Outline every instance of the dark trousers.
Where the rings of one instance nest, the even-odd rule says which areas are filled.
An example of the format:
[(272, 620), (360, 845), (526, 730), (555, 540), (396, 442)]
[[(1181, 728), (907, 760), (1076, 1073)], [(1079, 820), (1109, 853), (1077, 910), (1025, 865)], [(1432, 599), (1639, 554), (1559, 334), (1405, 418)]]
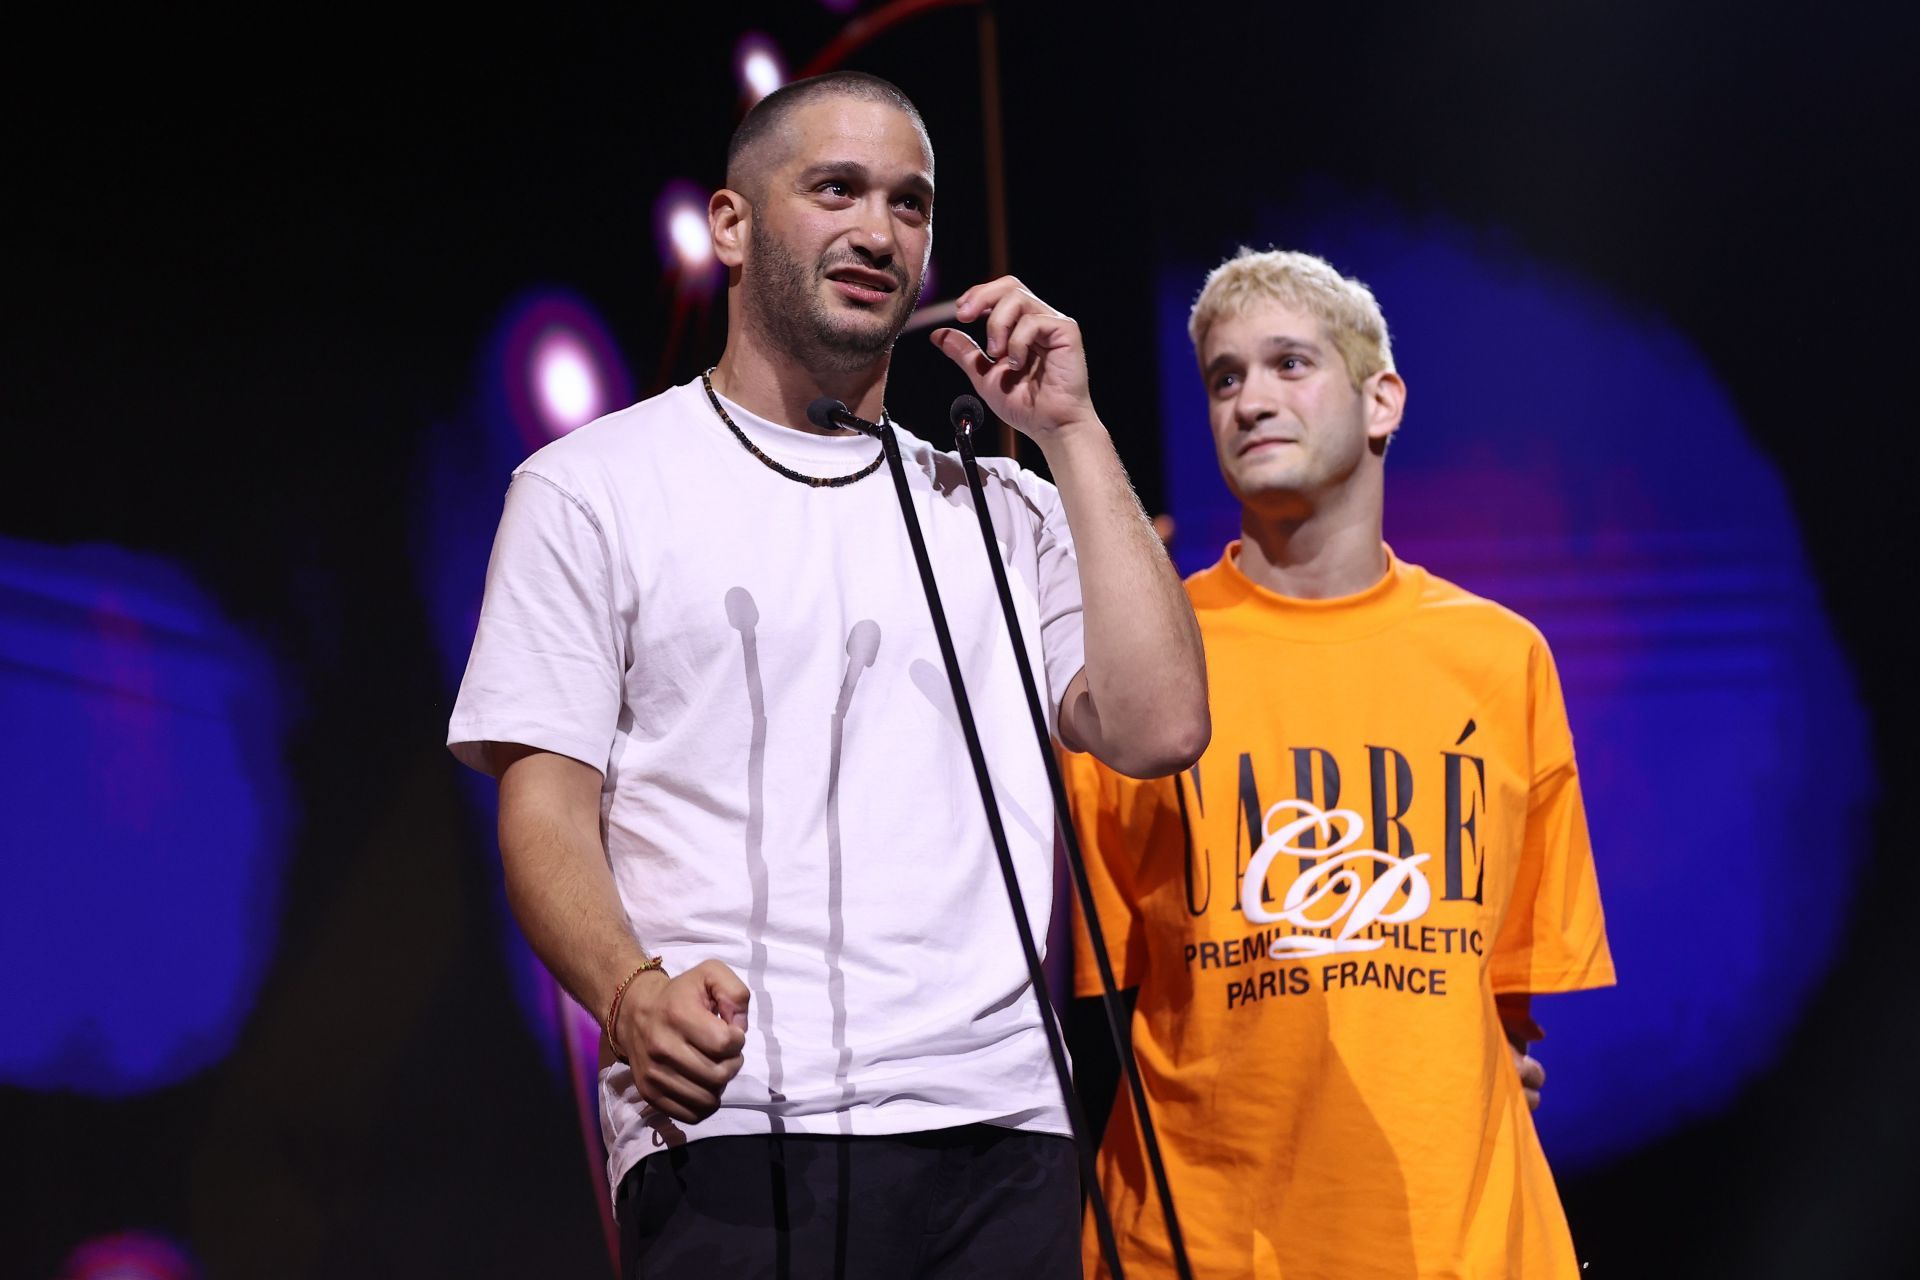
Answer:
[(894, 1136), (746, 1136), (706, 1138), (646, 1157), (621, 1183), (617, 1204), (625, 1280), (957, 1280), (975, 1277), (1076, 1280), (1080, 1277), (1080, 1185), (1073, 1143), (1069, 1138), (982, 1125)]

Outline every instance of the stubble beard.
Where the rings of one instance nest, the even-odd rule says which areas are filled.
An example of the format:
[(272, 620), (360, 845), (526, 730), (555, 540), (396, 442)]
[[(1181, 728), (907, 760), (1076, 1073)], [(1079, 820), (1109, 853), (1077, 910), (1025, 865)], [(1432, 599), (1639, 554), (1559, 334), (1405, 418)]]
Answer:
[(904, 286), (893, 295), (894, 313), (881, 325), (837, 325), (819, 297), (817, 269), (796, 256), (775, 236), (761, 236), (756, 228), (750, 232), (751, 265), (742, 278), (742, 287), (749, 301), (749, 320), (771, 345), (806, 368), (835, 373), (855, 373), (871, 367), (889, 353), (912, 312), (913, 292)]
[(1359, 455), (1352, 458), (1309, 452), (1279, 467), (1268, 461), (1226, 475), (1228, 486), (1242, 506), (1273, 520), (1296, 522), (1346, 503), (1359, 481), (1358, 472), (1365, 464), (1366, 452), (1363, 445)]
[(1242, 507), (1271, 520), (1294, 521), (1306, 518), (1315, 508), (1314, 495), (1289, 478), (1249, 483), (1250, 478), (1242, 477), (1229, 482), (1229, 487)]
[(1319, 477), (1315, 474), (1317, 461), (1306, 456), (1296, 456), (1278, 464), (1272, 459), (1260, 459), (1249, 464), (1242, 460), (1217, 456), (1223, 479), (1240, 505), (1270, 519), (1293, 520), (1309, 515), (1316, 504)]

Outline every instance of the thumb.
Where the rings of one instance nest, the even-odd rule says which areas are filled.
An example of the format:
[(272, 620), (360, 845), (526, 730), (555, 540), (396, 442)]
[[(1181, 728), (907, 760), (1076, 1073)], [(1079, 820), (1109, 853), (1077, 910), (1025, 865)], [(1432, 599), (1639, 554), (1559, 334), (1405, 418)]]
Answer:
[(726, 965), (717, 960), (702, 966), (702, 979), (709, 1007), (717, 1016), (744, 1031), (747, 1026), (747, 1011), (751, 996), (750, 988)]
[(994, 366), (976, 342), (964, 332), (950, 327), (943, 327), (933, 331), (929, 339), (968, 376), (977, 391), (984, 391), (984, 381)]

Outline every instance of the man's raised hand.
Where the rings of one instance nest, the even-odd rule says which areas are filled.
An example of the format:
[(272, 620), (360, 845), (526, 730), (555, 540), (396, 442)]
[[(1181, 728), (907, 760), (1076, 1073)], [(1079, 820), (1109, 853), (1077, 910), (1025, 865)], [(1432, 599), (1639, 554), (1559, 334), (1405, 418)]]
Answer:
[(1084, 344), (1077, 322), (1048, 306), (1012, 275), (967, 289), (955, 302), (955, 317), (964, 324), (986, 317), (984, 348), (959, 329), (941, 327), (930, 335), (934, 344), (963, 370), (982, 399), (993, 412), (1044, 448), (1061, 433), (1098, 421), (1090, 399)]
[(742, 1067), (750, 990), (726, 964), (710, 959), (671, 979), (644, 974), (622, 1003), (616, 1036), (627, 1055), (638, 1091), (646, 1104), (677, 1121), (694, 1124), (716, 1111), (723, 1090)]

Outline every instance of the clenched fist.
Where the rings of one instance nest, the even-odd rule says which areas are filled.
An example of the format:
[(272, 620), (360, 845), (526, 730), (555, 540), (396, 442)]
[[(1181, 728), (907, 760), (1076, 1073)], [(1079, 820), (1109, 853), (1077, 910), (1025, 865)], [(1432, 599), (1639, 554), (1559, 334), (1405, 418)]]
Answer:
[(640, 1096), (649, 1106), (677, 1121), (694, 1124), (715, 1112), (725, 1087), (742, 1067), (750, 991), (726, 964), (710, 959), (670, 979), (656, 971), (642, 975), (622, 1001), (615, 1036), (626, 1052)]

